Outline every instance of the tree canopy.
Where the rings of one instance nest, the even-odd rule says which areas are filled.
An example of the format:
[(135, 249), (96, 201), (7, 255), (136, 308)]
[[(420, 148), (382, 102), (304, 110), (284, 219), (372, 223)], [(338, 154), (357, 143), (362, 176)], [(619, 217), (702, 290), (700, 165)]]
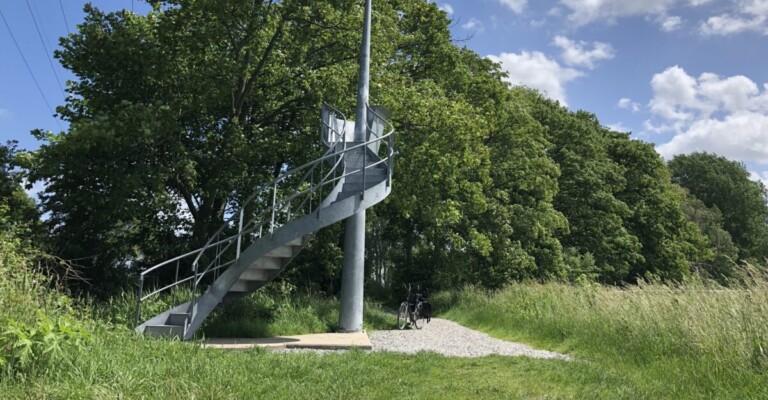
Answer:
[(4, 145), (0, 145), (0, 229), (4, 231), (12, 231), (22, 238), (28, 239), (41, 234), (40, 216), (33, 199), (28, 196), (23, 187), (26, 172), (20, 168), (25, 162), (19, 159), (27, 154), (19, 154), (16, 141), (9, 141)]
[[(369, 283), (391, 286), (398, 281), (419, 280), (441, 288), (472, 284), (495, 288), (520, 279), (594, 279), (608, 283), (630, 282), (647, 276), (680, 281), (698, 267), (734, 255), (718, 225), (721, 221), (745, 257), (761, 256), (760, 229), (767, 229), (759, 210), (747, 217), (702, 194), (697, 185), (684, 179), (682, 160), (671, 163), (674, 181), (688, 189), (690, 196), (672, 182), (668, 168), (652, 146), (607, 129), (588, 111), (571, 111), (533, 90), (506, 84), (501, 66), (453, 43), (446, 14), (427, 0), (395, 0), (374, 3), (371, 102), (391, 109), (398, 150), (392, 195), (369, 212), (367, 267)], [(48, 183), (40, 201), (57, 255), (76, 260), (104, 293), (129, 283), (129, 274), (200, 244), (244, 198), (286, 166), (302, 164), (320, 154), (318, 112), (323, 101), (350, 113), (354, 106), (362, 6), (353, 0), (213, 1), (152, 1), (153, 11), (144, 16), (125, 11), (105, 13), (88, 4), (80, 29), (62, 40), (56, 56), (77, 78), (68, 86), (69, 98), (57, 111), (71, 126), (60, 134), (34, 133), (45, 142), (29, 163), (30, 179)], [(338, 289), (342, 229), (337, 225), (320, 232), (286, 279), (332, 291)], [(744, 184), (750, 208), (758, 209), (759, 188)]]
[[(762, 262), (768, 255), (768, 192), (763, 184), (749, 179), (749, 173), (743, 163), (734, 161), (709, 153), (694, 153), (689, 155), (677, 155), (669, 164), (673, 181), (684, 187), (696, 198), (703, 202), (704, 207), (710, 208), (715, 220), (719, 220), (721, 215), (724, 230), (729, 234), (737, 248), (741, 258)], [(724, 241), (726, 236), (717, 233)]]

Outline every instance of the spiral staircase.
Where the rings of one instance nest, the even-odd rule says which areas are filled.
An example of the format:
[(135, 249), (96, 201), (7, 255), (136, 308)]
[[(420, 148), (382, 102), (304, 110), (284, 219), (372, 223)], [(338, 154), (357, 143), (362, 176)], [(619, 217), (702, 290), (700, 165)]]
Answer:
[[(304, 165), (283, 172), (273, 181), (260, 187), (233, 212), (217, 232), (200, 248), (158, 264), (141, 273), (136, 311), (136, 331), (147, 335), (177, 337), (183, 340), (191, 339), (206, 319), (219, 304), (248, 294), (264, 286), (277, 277), (309, 242), (313, 234), (322, 228), (343, 220), (382, 201), (390, 193), (394, 152), (394, 129), (386, 120), (386, 111), (379, 107), (368, 107), (366, 126), (367, 137), (365, 142), (354, 142), (354, 122), (346, 119), (343, 114), (325, 104), (322, 111), (322, 141), (327, 150), (322, 156)], [(169, 304), (168, 308), (144, 321), (142, 313), (144, 308), (157, 309), (158, 304)]]

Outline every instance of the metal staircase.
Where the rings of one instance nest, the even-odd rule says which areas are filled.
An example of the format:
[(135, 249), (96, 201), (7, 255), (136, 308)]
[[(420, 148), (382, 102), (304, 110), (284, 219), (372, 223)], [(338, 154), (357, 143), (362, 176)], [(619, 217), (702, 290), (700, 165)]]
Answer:
[[(394, 152), (394, 128), (385, 120), (386, 110), (378, 107), (368, 107), (367, 138), (365, 142), (353, 142), (354, 123), (332, 107), (323, 105), (321, 136), (327, 150), (323, 156), (304, 165), (282, 172), (278, 178), (258, 188), (202, 247), (158, 264), (141, 273), (136, 310), (137, 332), (158, 336), (170, 336), (190, 340), (207, 317), (222, 302), (248, 294), (264, 286), (280, 274), (297, 254), (306, 246), (314, 232), (348, 217), (381, 201), (390, 193)], [(159, 298), (171, 307), (142, 322), (142, 307), (151, 298)]]

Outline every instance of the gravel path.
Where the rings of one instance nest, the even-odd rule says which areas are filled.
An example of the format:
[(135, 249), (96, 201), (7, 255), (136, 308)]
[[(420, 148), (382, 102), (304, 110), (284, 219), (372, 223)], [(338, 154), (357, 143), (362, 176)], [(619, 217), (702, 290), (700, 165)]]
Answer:
[[(573, 360), (566, 355), (549, 351), (536, 349), (520, 343), (506, 341), (490, 337), (486, 334), (467, 328), (452, 321), (438, 318), (432, 318), (430, 323), (425, 323), (421, 330), (412, 329), (375, 331), (368, 334), (373, 346), (373, 351), (413, 354), (422, 351), (435, 352), (446, 356), (461, 357), (481, 357), (493, 354), (507, 356), (524, 356), (534, 358)], [(320, 354), (343, 352), (348, 350), (287, 349), (274, 349), (274, 351), (291, 353), (302, 352), (314, 352)]]
[(412, 354), (421, 351), (433, 351), (447, 356), (466, 357), (480, 357), (492, 354), (511, 356), (525, 356), (535, 358), (560, 359), (571, 360), (568, 356), (554, 352), (536, 349), (520, 343), (506, 341), (490, 337), (486, 334), (467, 328), (452, 321), (438, 318), (432, 318), (430, 323), (424, 323), (424, 327), (420, 330), (410, 329), (400, 330), (378, 331), (371, 332), (369, 336), (373, 346), (373, 351), (395, 352)]

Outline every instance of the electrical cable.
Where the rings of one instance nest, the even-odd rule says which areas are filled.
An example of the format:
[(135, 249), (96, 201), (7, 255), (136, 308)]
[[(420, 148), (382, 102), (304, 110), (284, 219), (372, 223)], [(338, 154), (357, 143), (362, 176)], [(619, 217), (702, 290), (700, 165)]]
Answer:
[(53, 72), (57, 83), (63, 95), (66, 99), (66, 94), (61, 83), (61, 79), (60, 79), (52, 61), (51, 54), (48, 49), (38, 24), (31, 6), (29, 0), (25, 0), (27, 5), (39, 38), (44, 50), (46, 57)]
[(64, 18), (65, 25), (67, 29), (68, 34), (72, 34), (71, 33), (69, 26), (64, 9), (64, 7), (62, 1), (63, 0), (59, 0), (59, 2), (63, 18)]
[[(44, 94), (44, 93), (26, 59), (10, 27), (1, 10), (0, 11), (0, 17), (3, 21), (5, 25), (8, 30), (13, 42), (33, 80), (41, 96), (52, 115), (55, 115), (53, 109)], [(55, 120), (60, 129), (63, 130), (63, 128), (60, 123), (58, 119)]]

